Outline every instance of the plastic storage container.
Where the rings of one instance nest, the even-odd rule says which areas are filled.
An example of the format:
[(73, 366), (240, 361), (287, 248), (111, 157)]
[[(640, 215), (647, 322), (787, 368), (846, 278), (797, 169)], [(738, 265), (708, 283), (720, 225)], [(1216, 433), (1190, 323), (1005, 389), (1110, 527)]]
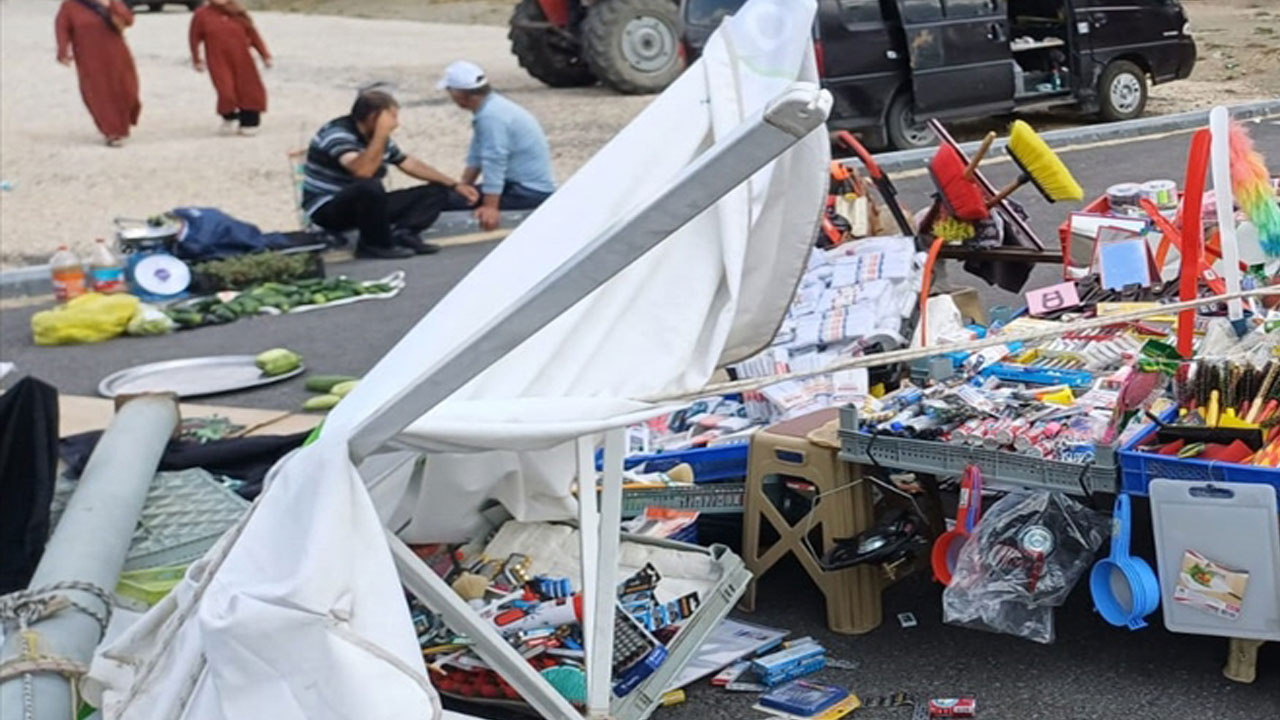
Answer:
[(857, 427), (856, 414), (852, 407), (841, 408), (841, 459), (861, 464), (878, 464), (889, 468), (948, 476), (959, 476), (969, 464), (978, 465), (986, 484), (1054, 490), (1081, 495), (1083, 484), (1090, 492), (1115, 493), (1117, 488), (1116, 449), (1107, 447), (1097, 447), (1095, 463), (1088, 465), (1043, 459), (1014, 453), (940, 442), (868, 434), (852, 429)]
[[(696, 483), (702, 483), (745, 479), (747, 472), (747, 460), (750, 446), (748, 442), (717, 446), (626, 457), (623, 468), (643, 473), (664, 472), (681, 463), (687, 463), (692, 467)], [(597, 471), (603, 469), (603, 453), (598, 451), (596, 458)]]
[(1189, 458), (1185, 459), (1145, 452), (1136, 449), (1157, 429), (1153, 427), (1136, 437), (1119, 451), (1120, 483), (1122, 490), (1132, 494), (1147, 495), (1149, 482), (1156, 478), (1205, 482), (1232, 482), (1269, 484), (1280, 493), (1280, 468), (1271, 468), (1233, 463), (1217, 462)]

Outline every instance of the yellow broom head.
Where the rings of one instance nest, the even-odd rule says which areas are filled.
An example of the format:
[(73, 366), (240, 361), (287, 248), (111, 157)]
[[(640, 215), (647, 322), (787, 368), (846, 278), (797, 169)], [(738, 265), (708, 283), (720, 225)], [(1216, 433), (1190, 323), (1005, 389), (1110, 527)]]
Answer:
[(1021, 120), (1015, 120), (1011, 127), (1007, 145), (1007, 150), (1015, 162), (1049, 202), (1082, 200), (1084, 196), (1083, 190), (1057, 155), (1035, 132), (1030, 125)]

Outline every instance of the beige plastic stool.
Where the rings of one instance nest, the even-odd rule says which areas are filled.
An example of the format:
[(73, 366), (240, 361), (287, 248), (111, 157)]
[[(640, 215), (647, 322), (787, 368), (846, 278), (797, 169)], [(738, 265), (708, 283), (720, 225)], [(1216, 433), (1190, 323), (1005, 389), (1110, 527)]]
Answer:
[[(838, 417), (835, 408), (820, 411), (763, 429), (752, 436), (744, 503), (743, 559), (754, 577), (738, 606), (748, 613), (755, 609), (756, 582), (787, 553), (794, 553), (826, 598), (828, 628), (837, 633), (862, 634), (877, 628), (882, 620), (881, 593), (886, 581), (879, 565), (861, 565), (832, 572), (825, 571), (803, 542), (805, 533), (820, 528), (823, 548), (814, 548), (820, 552), (832, 546), (835, 538), (850, 538), (873, 524), (873, 501), (868, 483), (862, 482), (840, 492), (823, 496), (805, 517), (792, 526), (766, 494), (766, 484), (783, 476), (811, 482), (820, 496), (860, 478), (859, 468), (838, 459), (838, 444), (833, 437), (813, 442), (809, 436)], [(766, 522), (779, 534), (778, 542), (762, 550), (760, 532)]]

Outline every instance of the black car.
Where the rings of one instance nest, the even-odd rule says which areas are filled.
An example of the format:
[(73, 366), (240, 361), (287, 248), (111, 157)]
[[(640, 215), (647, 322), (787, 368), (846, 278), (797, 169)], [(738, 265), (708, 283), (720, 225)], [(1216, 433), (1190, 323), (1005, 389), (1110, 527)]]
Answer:
[[(823, 84), (835, 98), (829, 127), (857, 131), (873, 145), (907, 148), (930, 145), (934, 141), (922, 119), (968, 119), (1012, 111), (1072, 105), (1110, 121), (1139, 117), (1147, 102), (1148, 85), (1189, 77), (1196, 62), (1196, 46), (1179, 0), (818, 0), (814, 43)], [(743, 5), (745, 0), (683, 0), (684, 44), (689, 59), (695, 58), (721, 20)]]

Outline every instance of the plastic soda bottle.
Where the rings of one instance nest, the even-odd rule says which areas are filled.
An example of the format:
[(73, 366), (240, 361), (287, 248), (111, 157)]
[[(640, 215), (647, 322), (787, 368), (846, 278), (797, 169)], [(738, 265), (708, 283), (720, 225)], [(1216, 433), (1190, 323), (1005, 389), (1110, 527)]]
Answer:
[(112, 293), (121, 292), (125, 290), (124, 275), (124, 266), (118, 257), (109, 247), (104, 239), (98, 238), (90, 260), (90, 277), (94, 291), (100, 293)]
[(54, 288), (55, 297), (58, 302), (64, 302), (86, 293), (86, 278), (80, 259), (70, 251), (67, 245), (63, 244), (58, 247), (57, 251), (50, 261), (52, 283)]

